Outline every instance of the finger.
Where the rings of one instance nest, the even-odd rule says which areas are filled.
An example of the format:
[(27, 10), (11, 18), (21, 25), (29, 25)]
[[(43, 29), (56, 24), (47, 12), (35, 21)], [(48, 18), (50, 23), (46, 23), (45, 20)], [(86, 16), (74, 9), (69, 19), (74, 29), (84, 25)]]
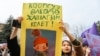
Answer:
[(23, 20), (23, 17), (20, 16), (19, 18), (18, 16), (18, 20), (21, 20), (19, 21)]

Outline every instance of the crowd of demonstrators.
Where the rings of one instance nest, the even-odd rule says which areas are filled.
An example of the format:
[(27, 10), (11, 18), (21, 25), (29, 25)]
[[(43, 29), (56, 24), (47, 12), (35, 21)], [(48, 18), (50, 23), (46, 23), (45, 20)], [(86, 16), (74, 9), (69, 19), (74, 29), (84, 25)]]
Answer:
[[(65, 40), (63, 40), (62, 43), (62, 55), (60, 56), (89, 56), (90, 50), (86, 45), (82, 45), (82, 43), (75, 39), (75, 37), (69, 32), (68, 27), (65, 27), (63, 22), (61, 22), (62, 26), (60, 26), (60, 29), (67, 35), (70, 40), (71, 41)], [(7, 40), (8, 48), (10, 52), (10, 56), (20, 56), (20, 44), (17, 42), (21, 42), (19, 41), (18, 40), (17, 32), (20, 30), (17, 30), (21, 28), (21, 24), (20, 24), (23, 18), (21, 17), (19, 17), (15, 20), (13, 20), (12, 31), (11, 35), (9, 36)]]

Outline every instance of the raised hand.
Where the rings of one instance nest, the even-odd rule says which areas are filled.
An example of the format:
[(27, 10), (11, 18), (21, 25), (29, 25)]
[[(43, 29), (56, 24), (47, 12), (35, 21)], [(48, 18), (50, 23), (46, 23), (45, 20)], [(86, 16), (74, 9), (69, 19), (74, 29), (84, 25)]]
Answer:
[(23, 19), (23, 17), (21, 16), (17, 18), (17, 19), (20, 24)]

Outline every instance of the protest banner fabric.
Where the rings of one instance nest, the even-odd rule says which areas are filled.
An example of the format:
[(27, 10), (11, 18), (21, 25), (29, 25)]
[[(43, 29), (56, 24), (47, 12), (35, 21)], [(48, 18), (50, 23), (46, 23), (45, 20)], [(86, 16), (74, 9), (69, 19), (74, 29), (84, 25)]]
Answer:
[(87, 41), (88, 41), (89, 46), (91, 50), (91, 56), (100, 56), (100, 36), (94, 35), (89, 33), (85, 33)]

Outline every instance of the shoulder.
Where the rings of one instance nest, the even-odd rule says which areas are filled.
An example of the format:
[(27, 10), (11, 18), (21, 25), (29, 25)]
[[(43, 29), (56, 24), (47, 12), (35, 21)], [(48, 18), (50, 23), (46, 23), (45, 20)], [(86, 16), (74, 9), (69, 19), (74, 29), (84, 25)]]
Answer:
[(81, 43), (79, 46), (74, 46), (75, 52), (76, 52), (76, 56), (83, 56), (84, 54)]

